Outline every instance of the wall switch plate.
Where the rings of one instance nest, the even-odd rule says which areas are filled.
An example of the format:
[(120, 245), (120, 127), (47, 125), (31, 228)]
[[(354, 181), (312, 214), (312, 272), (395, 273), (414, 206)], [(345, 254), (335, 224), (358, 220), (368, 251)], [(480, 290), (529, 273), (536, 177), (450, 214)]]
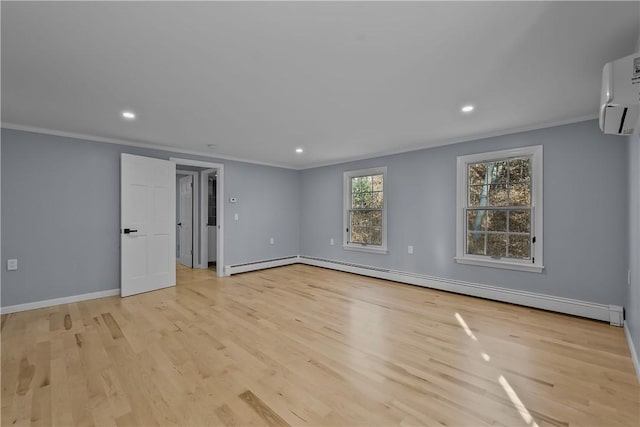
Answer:
[(330, 238), (330, 245), (334, 245), (334, 239), (332, 238)]
[(275, 244), (275, 240), (272, 236), (269, 241), (270, 244), (273, 245)]
[(411, 246), (408, 246), (408, 254), (412, 254), (414, 253), (414, 249), (413, 246), (409, 245)]
[(18, 268), (18, 260), (16, 259), (8, 259), (7, 262), (7, 270), (17, 270)]
[(234, 215), (234, 220), (237, 221), (239, 220), (239, 215), (240, 214), (236, 213)]

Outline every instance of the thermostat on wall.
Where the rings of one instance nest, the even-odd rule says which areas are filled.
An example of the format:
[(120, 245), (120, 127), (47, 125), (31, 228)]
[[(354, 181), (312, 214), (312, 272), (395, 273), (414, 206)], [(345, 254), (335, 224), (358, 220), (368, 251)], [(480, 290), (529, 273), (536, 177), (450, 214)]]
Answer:
[(234, 197), (230, 197), (229, 200), (230, 203), (236, 203), (237, 201), (238, 200)]

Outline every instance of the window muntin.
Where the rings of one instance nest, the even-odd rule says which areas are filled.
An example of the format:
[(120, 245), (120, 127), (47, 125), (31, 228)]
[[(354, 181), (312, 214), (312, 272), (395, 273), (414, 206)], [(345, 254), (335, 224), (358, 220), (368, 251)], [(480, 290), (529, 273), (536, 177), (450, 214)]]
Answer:
[(488, 256), (494, 258), (531, 259), (531, 222), (533, 218), (531, 200), (531, 156), (467, 163), (467, 205), (465, 209), (466, 223), (466, 254)]
[(386, 235), (385, 200), (384, 187), (386, 168), (377, 168), (365, 170), (346, 172), (344, 177), (345, 187), (345, 232), (344, 247), (350, 249), (357, 249), (379, 251), (386, 251)]
[(478, 265), (535, 272), (541, 272), (544, 268), (542, 260), (542, 203), (542, 192), (543, 152), (541, 145), (492, 152), (458, 156), (456, 258), (456, 262), (466, 264)]

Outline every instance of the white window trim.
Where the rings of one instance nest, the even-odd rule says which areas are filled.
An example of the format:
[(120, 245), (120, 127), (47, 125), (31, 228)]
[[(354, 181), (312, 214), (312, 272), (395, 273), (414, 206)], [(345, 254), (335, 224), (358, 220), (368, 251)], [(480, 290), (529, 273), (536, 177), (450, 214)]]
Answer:
[[(543, 258), (543, 145), (538, 145), (497, 151), (467, 155), (457, 157), (456, 250), (456, 263), (541, 273), (544, 269)], [(465, 254), (466, 239), (464, 211), (467, 201), (467, 164), (496, 159), (531, 156), (532, 182), (531, 204), (534, 215), (531, 233), (536, 239), (533, 249), (532, 257), (536, 261), (509, 259), (493, 259), (485, 256), (471, 255)]]
[[(387, 199), (387, 167), (378, 167), (351, 171), (345, 171), (343, 175), (343, 249), (364, 252), (383, 254), (387, 254)], [(375, 175), (379, 175), (383, 174), (383, 185), (382, 242), (382, 246), (371, 246), (359, 244), (349, 243), (349, 233), (346, 229), (350, 228), (349, 217), (349, 210), (351, 207), (351, 199), (350, 182), (352, 177)]]

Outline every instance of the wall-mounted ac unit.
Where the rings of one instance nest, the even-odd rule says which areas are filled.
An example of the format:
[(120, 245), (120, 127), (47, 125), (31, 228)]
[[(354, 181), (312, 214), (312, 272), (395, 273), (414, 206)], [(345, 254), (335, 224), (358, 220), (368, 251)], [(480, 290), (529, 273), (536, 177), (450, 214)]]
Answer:
[(629, 135), (640, 132), (640, 53), (636, 53), (606, 64), (603, 69), (599, 124), (602, 131), (608, 134)]

